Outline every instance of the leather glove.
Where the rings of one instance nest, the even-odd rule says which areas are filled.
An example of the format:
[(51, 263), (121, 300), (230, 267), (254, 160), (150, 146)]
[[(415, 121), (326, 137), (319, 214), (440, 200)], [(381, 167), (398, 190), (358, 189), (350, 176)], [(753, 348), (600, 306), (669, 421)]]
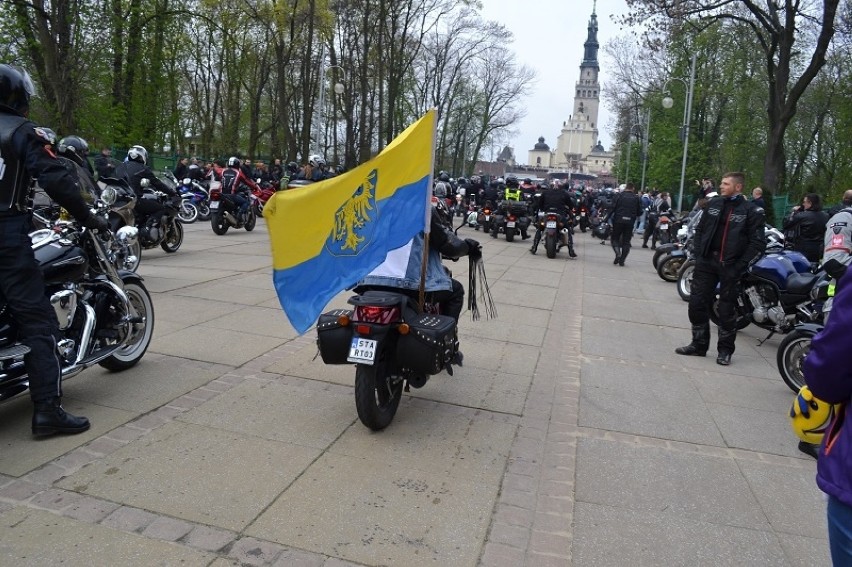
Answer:
[(468, 254), (472, 259), (477, 260), (482, 257), (482, 251), (481, 246), (479, 242), (473, 239), (468, 238), (464, 240), (468, 246)]
[(82, 220), (81, 223), (86, 228), (100, 231), (104, 231), (109, 228), (109, 224), (107, 220), (101, 216), (90, 213), (89, 216)]

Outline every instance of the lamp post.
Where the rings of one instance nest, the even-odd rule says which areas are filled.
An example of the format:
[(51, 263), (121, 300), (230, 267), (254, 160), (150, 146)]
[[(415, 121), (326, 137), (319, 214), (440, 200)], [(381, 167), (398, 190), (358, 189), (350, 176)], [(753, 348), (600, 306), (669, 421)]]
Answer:
[(667, 88), (669, 80), (677, 80), (683, 83), (687, 90), (687, 94), (684, 110), (683, 121), (681, 130), (683, 138), (683, 152), (681, 174), (678, 204), (678, 211), (683, 212), (683, 197), (685, 178), (685, 171), (687, 160), (687, 155), (691, 114), (691, 109), (693, 98), (695, 76), (696, 54), (693, 54), (691, 61), (690, 74), (688, 83), (682, 78), (669, 78), (664, 85), (664, 89), (665, 96), (662, 101), (662, 104), (665, 109), (671, 109), (674, 103)]
[(650, 129), (650, 107), (646, 108), (645, 124), (642, 149), (642, 174), (640, 186), (640, 191), (644, 191), (645, 187), (645, 177), (648, 158), (649, 133)]
[[(345, 82), (345, 71), (340, 65), (329, 65), (322, 68), (320, 75), (318, 99), (318, 115), (316, 133), (316, 146), (318, 154), (322, 154), (321, 147), (320, 138), (323, 137), (326, 130), (325, 123), (327, 117), (325, 111), (325, 83), (326, 73), (330, 70), (337, 70), (342, 74)], [(339, 82), (334, 82), (333, 89), (338, 96), (345, 92), (345, 88), (343, 84)], [(324, 145), (327, 147), (327, 140)]]

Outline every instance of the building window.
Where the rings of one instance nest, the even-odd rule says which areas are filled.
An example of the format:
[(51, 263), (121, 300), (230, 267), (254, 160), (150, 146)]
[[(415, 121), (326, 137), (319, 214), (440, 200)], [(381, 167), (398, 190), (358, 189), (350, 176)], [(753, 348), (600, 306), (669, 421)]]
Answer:
[(537, 157), (536, 161), (537, 165), (541, 165), (541, 157)]

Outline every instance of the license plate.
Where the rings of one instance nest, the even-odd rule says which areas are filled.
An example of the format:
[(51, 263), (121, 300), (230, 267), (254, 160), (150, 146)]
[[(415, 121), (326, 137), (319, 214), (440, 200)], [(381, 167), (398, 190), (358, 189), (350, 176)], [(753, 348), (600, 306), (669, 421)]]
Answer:
[(580, 218), (579, 214), (578, 216), (577, 214), (575, 217), (576, 220), (579, 220)]
[(585, 217), (586, 215), (586, 213), (585, 212), (581, 212), (580, 215), (581, 217)]
[(220, 204), (219, 201), (211, 201), (209, 204), (209, 208), (212, 210), (218, 209)]
[(510, 228), (514, 228), (515, 226), (515, 222), (513, 221), (508, 221), (506, 224), (507, 227)]
[(659, 225), (659, 229), (662, 230), (668, 230), (669, 226), (667, 223), (662, 223)]
[(546, 224), (546, 228), (550, 229), (551, 228), (555, 229), (557, 226), (557, 222), (555, 221), (547, 221)]
[(375, 359), (376, 345), (377, 344), (375, 340), (366, 339), (358, 337), (353, 337), (351, 343), (349, 355), (347, 359), (349, 362), (362, 363), (372, 365)]

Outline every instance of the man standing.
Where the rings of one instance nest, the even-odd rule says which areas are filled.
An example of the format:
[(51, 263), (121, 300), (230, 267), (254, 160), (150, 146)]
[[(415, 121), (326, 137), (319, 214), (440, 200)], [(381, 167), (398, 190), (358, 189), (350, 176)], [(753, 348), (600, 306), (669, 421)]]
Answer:
[(96, 157), (94, 161), (95, 169), (97, 173), (98, 179), (106, 178), (114, 176), (115, 165), (111, 161), (111, 148), (102, 148), (100, 155)]
[(757, 206), (761, 208), (765, 208), (765, 203), (762, 195), (763, 193), (761, 187), (755, 187), (752, 192), (752, 197), (751, 202)]
[(623, 266), (631, 247), (631, 240), (636, 220), (642, 212), (641, 199), (634, 193), (635, 189), (633, 183), (627, 183), (622, 192), (617, 194), (614, 199), (612, 208), (605, 222), (613, 221), (613, 229), (611, 237), (611, 244), (615, 254), (614, 264)]
[(688, 310), (692, 331), (692, 343), (676, 349), (676, 354), (692, 356), (705, 356), (710, 344), (709, 312), (714, 301), (717, 284), (720, 286), (718, 308), (720, 322), (717, 347), (718, 354), (716, 362), (721, 365), (729, 365), (735, 349), (737, 284), (750, 265), (765, 251), (764, 211), (745, 199), (741, 194), (744, 183), (744, 174), (737, 172), (724, 174), (719, 187), (719, 195), (709, 201), (706, 211), (701, 217), (694, 236), (696, 261)]

